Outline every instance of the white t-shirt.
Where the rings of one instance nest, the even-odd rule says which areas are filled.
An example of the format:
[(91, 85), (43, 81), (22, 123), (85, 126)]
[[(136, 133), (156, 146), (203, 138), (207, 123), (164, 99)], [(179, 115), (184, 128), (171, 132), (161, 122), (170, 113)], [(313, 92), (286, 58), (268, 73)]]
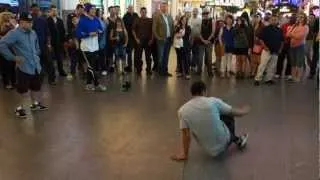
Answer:
[(99, 45), (98, 36), (89, 36), (89, 37), (81, 39), (81, 42), (80, 47), (82, 51), (87, 52), (95, 52), (99, 50)]
[(183, 47), (183, 37), (176, 37), (179, 35), (184, 36), (185, 34), (185, 29), (181, 29), (178, 34), (177, 32), (174, 37), (174, 40), (173, 45), (175, 48), (179, 48)]
[(232, 107), (224, 102), (220, 99), (212, 97), (195, 97), (189, 101), (185, 104), (179, 109), (178, 114), (180, 122), (180, 129), (189, 128), (191, 133), (195, 138), (200, 146), (203, 147), (206, 152), (213, 156), (216, 156), (225, 151), (231, 139), (229, 130), (224, 123), (220, 118), (221, 115), (227, 114), (231, 113)]
[(189, 23), (189, 24), (191, 28), (191, 33), (192, 37), (195, 37), (200, 36), (201, 31), (202, 19), (198, 17), (196, 18), (192, 18), (194, 17), (190, 18)]

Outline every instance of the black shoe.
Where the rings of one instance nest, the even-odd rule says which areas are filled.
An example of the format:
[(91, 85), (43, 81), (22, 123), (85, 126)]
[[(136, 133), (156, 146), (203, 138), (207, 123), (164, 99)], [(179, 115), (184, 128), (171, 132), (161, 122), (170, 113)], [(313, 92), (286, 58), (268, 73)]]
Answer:
[(313, 75), (309, 75), (308, 78), (309, 79), (311, 80), (315, 78), (314, 77)]
[(127, 72), (132, 72), (132, 68), (131, 68), (127, 66), (127, 67), (124, 68), (124, 71)]
[(27, 116), (26, 111), (23, 109), (16, 109), (15, 112), (16, 117), (19, 118), (26, 118)]
[(35, 103), (30, 106), (31, 111), (43, 111), (48, 109), (49, 108), (45, 106), (40, 103)]
[(266, 81), (265, 84), (270, 85), (274, 85), (276, 83), (272, 80), (268, 80), (270, 81)]
[(54, 86), (55, 86), (57, 85), (56, 81), (51, 81), (50, 80), (49, 85)]
[(64, 72), (60, 72), (59, 75), (62, 77), (66, 77), (67, 75), (68, 74)]
[(236, 142), (237, 145), (240, 150), (242, 150), (246, 147), (248, 139), (248, 134), (243, 134), (245, 135), (240, 136), (238, 142)]
[(131, 87), (131, 83), (129, 81), (125, 81), (123, 85), (122, 83), (121, 90), (121, 91), (125, 92), (129, 91), (129, 90)]
[(146, 75), (147, 73), (147, 76), (151, 76), (152, 75), (152, 71), (147, 71)]
[(259, 86), (260, 85), (260, 81), (254, 81), (254, 86)]

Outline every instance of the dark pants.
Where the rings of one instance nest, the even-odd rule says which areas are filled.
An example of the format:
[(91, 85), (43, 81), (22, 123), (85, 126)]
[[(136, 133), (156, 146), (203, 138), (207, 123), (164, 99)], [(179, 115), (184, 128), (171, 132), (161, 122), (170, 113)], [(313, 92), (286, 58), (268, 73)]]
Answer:
[(168, 63), (170, 51), (171, 45), (171, 38), (168, 38), (164, 40), (158, 40), (157, 42), (158, 58), (159, 62), (158, 66), (159, 72), (160, 74), (165, 75), (168, 73)]
[(16, 83), (16, 77), (15, 66), (15, 62), (13, 61), (9, 61), (5, 60), (1, 55), (0, 59), (0, 63), (1, 73), (4, 87), (5, 86), (12, 85), (13, 87)]
[(152, 62), (151, 55), (151, 49), (149, 45), (148, 46), (148, 41), (141, 41), (141, 44), (137, 45), (137, 48), (136, 46), (134, 55), (135, 63), (135, 67), (138, 73), (142, 71), (143, 64), (142, 57), (143, 51), (145, 52), (145, 56), (147, 68), (146, 69), (147, 72), (151, 72), (151, 66)]
[(23, 94), (28, 92), (30, 90), (34, 92), (39, 92), (41, 89), (42, 84), (43, 80), (43, 76), (42, 73), (38, 73), (32, 74), (34, 75), (28, 74), (23, 72), (18, 69), (17, 72), (17, 91), (19, 94)]
[(76, 70), (79, 59), (78, 58), (78, 54), (77, 49), (72, 47), (73, 48), (68, 48), (68, 52), (70, 60), (70, 72), (73, 76), (76, 72)]
[(310, 76), (314, 76), (316, 73), (318, 63), (319, 59), (319, 42), (314, 42), (313, 47), (313, 56), (310, 67)]
[(129, 69), (131, 70), (132, 68), (132, 56), (133, 48), (132, 41), (134, 40), (130, 39), (129, 38), (129, 42), (127, 48), (126, 46), (127, 60), (127, 64)]
[(185, 75), (189, 75), (189, 67), (190, 69), (188, 58), (187, 60), (187, 55), (186, 48), (182, 47), (180, 48), (176, 48), (177, 60), (178, 69), (177, 69), (179, 73), (181, 73)]
[(114, 46), (110, 45), (109, 44), (106, 48), (106, 52), (107, 60), (106, 66), (108, 71), (112, 71), (112, 69), (114, 65), (115, 61), (114, 60)]
[(196, 67), (198, 64), (200, 58), (199, 57), (199, 50), (200, 52), (199, 48), (199, 44), (198, 42), (194, 42), (193, 46), (192, 47), (192, 56), (191, 63), (191, 67)]
[(157, 71), (159, 69), (158, 66), (159, 61), (158, 59), (157, 44), (155, 41), (154, 42), (151, 47), (152, 55), (153, 66), (152, 70), (155, 71)]
[(95, 52), (84, 52), (85, 55), (88, 62), (86, 62), (91, 68), (91, 70), (88, 69), (87, 72), (87, 84), (95, 84), (93, 85), (97, 86), (99, 85), (97, 69), (96, 70), (97, 66), (99, 57), (99, 52), (97, 51)]
[(64, 69), (63, 68), (63, 62), (62, 58), (63, 50), (63, 46), (62, 44), (60, 45), (55, 45), (51, 46), (53, 47), (53, 56), (57, 63), (58, 70), (60, 75), (65, 73)]
[(50, 57), (49, 59), (49, 50), (46, 48), (42, 47), (41, 50), (40, 58), (40, 62), (44, 72), (47, 74), (48, 78), (48, 82), (50, 83), (54, 82), (56, 78), (55, 69), (54, 64), (53, 66), (53, 61)]
[(203, 62), (203, 58), (204, 58), (207, 71), (207, 72), (210, 76), (212, 73), (212, 55), (213, 45), (211, 44), (207, 45), (200, 45), (199, 50), (199, 59), (197, 67), (197, 73), (201, 73), (202, 71)]
[(236, 136), (235, 129), (235, 122), (234, 117), (223, 115), (220, 116), (221, 119), (229, 130), (231, 138), (231, 142), (229, 143), (237, 143), (239, 141), (239, 137)]
[(278, 57), (277, 65), (277, 69), (276, 74), (277, 75), (281, 76), (283, 71), (283, 68), (285, 59), (287, 59), (287, 63), (285, 73), (286, 77), (287, 76), (291, 75), (291, 61), (289, 53), (289, 48), (290, 50), (289, 44), (286, 44), (283, 48), (281, 52)]

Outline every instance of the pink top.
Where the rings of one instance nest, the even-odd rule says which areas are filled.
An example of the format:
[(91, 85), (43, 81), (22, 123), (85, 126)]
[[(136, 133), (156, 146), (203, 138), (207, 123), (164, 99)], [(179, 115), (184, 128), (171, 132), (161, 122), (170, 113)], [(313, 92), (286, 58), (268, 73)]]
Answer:
[(290, 38), (291, 36), (290, 46), (293, 47), (297, 47), (303, 44), (305, 44), (306, 36), (307, 36), (309, 31), (309, 27), (306, 25), (302, 26), (300, 25), (293, 25), (295, 26), (290, 26), (288, 29), (288, 33), (292, 33), (291, 34)]

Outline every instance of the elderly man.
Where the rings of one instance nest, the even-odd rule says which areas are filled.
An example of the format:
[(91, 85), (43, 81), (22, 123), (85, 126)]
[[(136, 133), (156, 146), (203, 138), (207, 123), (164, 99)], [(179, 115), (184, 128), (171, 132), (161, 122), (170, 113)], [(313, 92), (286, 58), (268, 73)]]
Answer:
[(165, 76), (170, 77), (173, 75), (168, 72), (168, 61), (172, 42), (172, 38), (174, 34), (173, 30), (174, 26), (174, 22), (172, 17), (168, 13), (168, 2), (166, 1), (162, 1), (160, 5), (160, 12), (154, 16), (153, 23), (153, 33), (157, 41), (158, 57), (159, 62), (158, 66), (158, 71), (161, 76)]
[(123, 19), (124, 24), (128, 33), (128, 44), (126, 49), (127, 55), (127, 64), (126, 71), (128, 72), (132, 72), (132, 53), (134, 41), (134, 39), (132, 31), (132, 26), (135, 20), (136, 19), (138, 18), (138, 14), (134, 12), (133, 6), (129, 4), (127, 12), (124, 16)]
[[(6, 60), (13, 61), (17, 62), (17, 91), (21, 96), (21, 101), (18, 107), (16, 108), (15, 113), (18, 118), (26, 118), (27, 114), (24, 108), (29, 107), (29, 95), (28, 93), (31, 89), (31, 98), (33, 103), (30, 107), (32, 111), (45, 110), (48, 108), (40, 103), (42, 95), (40, 92), (42, 83), (42, 79), (41, 74), (42, 70), (39, 57), (40, 53), (39, 43), (37, 35), (32, 29), (32, 16), (27, 13), (21, 13), (20, 18), (19, 27), (11, 31), (5, 36), (0, 40), (0, 53), (4, 56)], [(11, 50), (11, 48), (15, 49), (15, 55)]]
[(200, 36), (202, 20), (199, 16), (199, 12), (198, 8), (194, 8), (192, 13), (192, 17), (189, 19), (189, 23), (188, 24), (190, 25), (191, 29), (192, 54), (191, 65), (192, 70), (196, 71), (195, 70), (199, 60), (199, 54)]

